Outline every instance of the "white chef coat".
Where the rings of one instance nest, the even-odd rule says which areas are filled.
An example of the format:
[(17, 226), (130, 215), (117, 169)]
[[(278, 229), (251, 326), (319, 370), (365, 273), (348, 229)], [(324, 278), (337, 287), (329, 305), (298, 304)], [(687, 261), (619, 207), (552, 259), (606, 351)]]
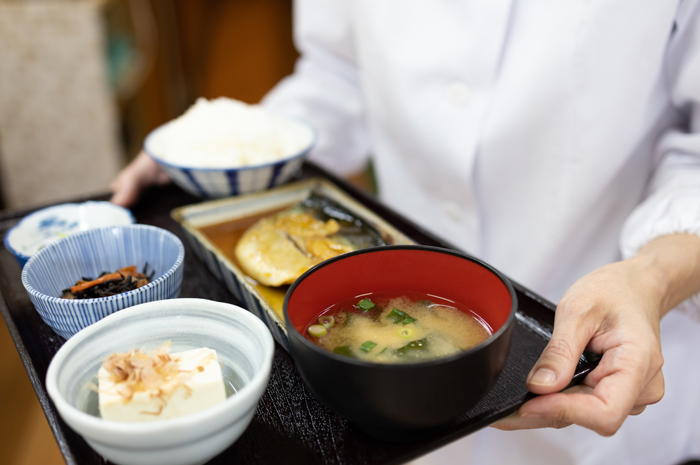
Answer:
[[(295, 41), (302, 55), (293, 74), (282, 81), (263, 101), (272, 110), (308, 119), (319, 129), (321, 138), (311, 158), (339, 174), (359, 169), (372, 153), (382, 200), (416, 222), (493, 265), (512, 278), (556, 302), (574, 281), (600, 266), (632, 255), (653, 237), (678, 232), (700, 234), (700, 0), (433, 0), (300, 0), (295, 5)], [(675, 464), (691, 456), (700, 457), (700, 298), (694, 296), (664, 319), (662, 327), (666, 397), (639, 417), (629, 418), (615, 436), (606, 439), (580, 427), (505, 433), (490, 428), (427, 457), (423, 461), (492, 464), (517, 463), (548, 464)]]

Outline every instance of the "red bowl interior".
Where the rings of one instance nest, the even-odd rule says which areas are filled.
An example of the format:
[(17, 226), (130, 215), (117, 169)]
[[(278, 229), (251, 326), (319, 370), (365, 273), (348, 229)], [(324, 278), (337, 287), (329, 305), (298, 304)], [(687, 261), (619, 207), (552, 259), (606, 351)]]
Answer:
[(286, 308), (290, 322), (300, 334), (304, 334), (306, 327), (319, 313), (342, 300), (371, 292), (417, 292), (430, 294), (453, 300), (464, 305), (485, 320), (495, 333), (503, 326), (510, 314), (512, 302), (508, 288), (496, 274), (479, 263), (447, 251), (387, 247), (364, 250), (356, 254), (344, 255), (323, 263), (296, 282), (287, 297)]

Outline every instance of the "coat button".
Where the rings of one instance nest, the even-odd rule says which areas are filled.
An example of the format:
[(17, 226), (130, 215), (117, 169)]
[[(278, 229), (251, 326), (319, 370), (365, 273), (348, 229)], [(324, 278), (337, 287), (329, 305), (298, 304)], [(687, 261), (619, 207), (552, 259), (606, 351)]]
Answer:
[(446, 92), (447, 100), (451, 103), (456, 106), (461, 106), (466, 105), (470, 98), (470, 91), (468, 86), (463, 82), (459, 81), (455, 81), (448, 85)]

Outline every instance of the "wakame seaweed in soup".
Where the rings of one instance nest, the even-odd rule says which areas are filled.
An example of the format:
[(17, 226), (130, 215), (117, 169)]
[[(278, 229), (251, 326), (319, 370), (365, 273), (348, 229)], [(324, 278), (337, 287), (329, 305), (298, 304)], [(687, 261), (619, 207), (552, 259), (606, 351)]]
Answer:
[(316, 320), (310, 323), (305, 332), (305, 337), (316, 345), (336, 354), (379, 363), (408, 363), (425, 361), (452, 355), (471, 348), (486, 340), (493, 333), (487, 323), (465, 306), (437, 296), (413, 292), (391, 293), (378, 292), (346, 299), (323, 311)]

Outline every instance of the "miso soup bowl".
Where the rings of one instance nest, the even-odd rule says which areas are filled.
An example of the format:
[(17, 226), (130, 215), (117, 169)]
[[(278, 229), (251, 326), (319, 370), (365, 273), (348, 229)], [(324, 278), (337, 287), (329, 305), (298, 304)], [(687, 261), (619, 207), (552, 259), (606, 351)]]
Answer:
[[(503, 369), (509, 351), (517, 306), (516, 295), (510, 282), (494, 268), (477, 259), (456, 251), (426, 246), (386, 246), (347, 253), (323, 262), (305, 273), (290, 287), (284, 302), (284, 314), (292, 355), (306, 385), (325, 405), (353, 423), (370, 436), (392, 442), (412, 441), (436, 433), (476, 404), (491, 389)], [(395, 364), (374, 363), (335, 354), (315, 345), (303, 336), (305, 330), (324, 310), (341, 301), (372, 292), (389, 292), (399, 294), (409, 291), (430, 294), (454, 301), (480, 316), (493, 330), (492, 335), (477, 346), (454, 355), (417, 363)]]

